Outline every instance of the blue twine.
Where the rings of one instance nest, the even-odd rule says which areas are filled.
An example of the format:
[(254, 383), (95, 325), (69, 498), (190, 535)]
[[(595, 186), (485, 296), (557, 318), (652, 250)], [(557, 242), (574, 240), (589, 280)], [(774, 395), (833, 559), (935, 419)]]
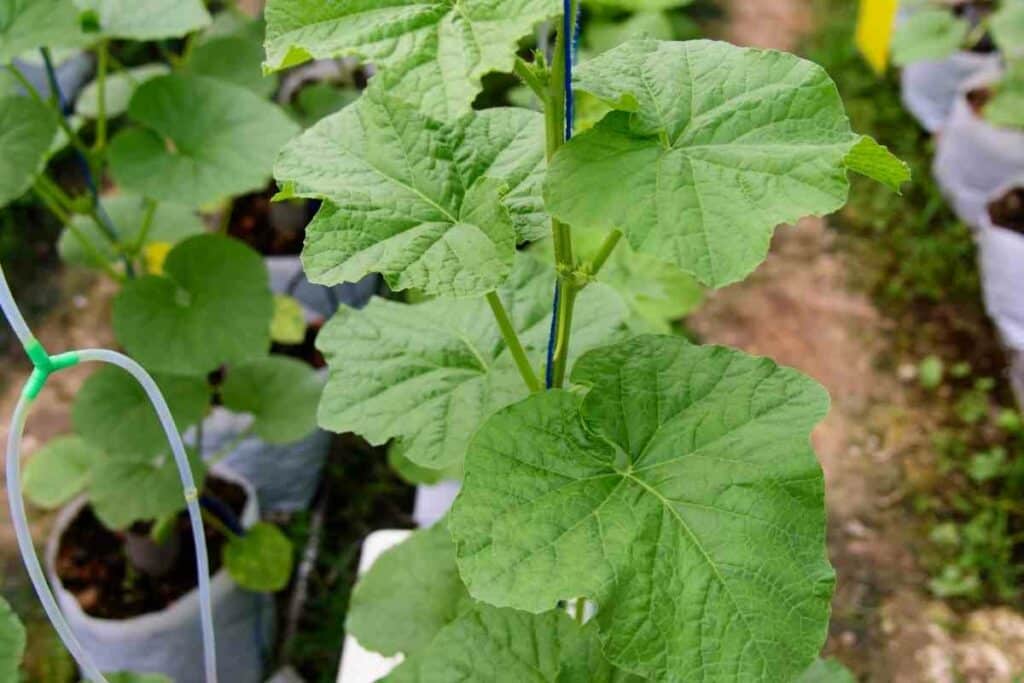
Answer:
[[(574, 132), (575, 102), (573, 87), (573, 67), (574, 57), (578, 47), (579, 32), (578, 11), (575, 15), (572, 10), (572, 0), (563, 0), (563, 14), (562, 33), (565, 38), (563, 42), (563, 57), (565, 65), (563, 86), (565, 91), (565, 141), (571, 140)], [(557, 324), (561, 296), (560, 285), (556, 280), (552, 306), (552, 314), (546, 360), (545, 384), (548, 389), (552, 388), (554, 380), (554, 356), (556, 344)]]

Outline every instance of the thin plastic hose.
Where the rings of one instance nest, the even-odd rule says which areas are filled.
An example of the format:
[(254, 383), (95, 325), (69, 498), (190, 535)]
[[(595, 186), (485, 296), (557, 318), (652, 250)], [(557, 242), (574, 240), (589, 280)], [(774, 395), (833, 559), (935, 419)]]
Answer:
[(215, 639), (213, 621), (208, 558), (198, 492), (195, 485), (185, 448), (168, 406), (161, 392), (152, 378), (141, 365), (125, 355), (105, 349), (88, 349), (77, 352), (82, 362), (102, 362), (119, 367), (131, 374), (142, 386), (157, 414), (171, 448), (185, 492), (185, 497), (195, 545), (202, 633), (204, 646), (204, 663), (207, 683), (217, 683)]
[(0, 308), (12, 327), (16, 335), (23, 347), (28, 345), (33, 339), (31, 332), (15, 302), (2, 268), (0, 265)]
[[(173, 453), (185, 491), (185, 497), (195, 544), (205, 668), (207, 683), (217, 683), (216, 653), (210, 590), (209, 565), (198, 495), (183, 443), (165, 399), (152, 378), (138, 363), (120, 353), (99, 349), (78, 351), (80, 361), (107, 363), (124, 369), (140, 383), (157, 413)], [(19, 549), (32, 583), (48, 617), (85, 676), (96, 683), (108, 683), (74, 635), (55, 600), (35, 550), (28, 524), (22, 493), (20, 451), (23, 433), (32, 399), (24, 392), (16, 405), (9, 434), (6, 455), (6, 473), (9, 504)], [(35, 341), (13, 297), (3, 271), (0, 266), (0, 308), (25, 348)]]
[(108, 683), (75, 636), (66, 621), (52, 593), (34, 548), (21, 493), (20, 444), (31, 400), (23, 394), (16, 406), (9, 435), (6, 454), (7, 489), (12, 520), (19, 548), (32, 583), (46, 613), (61, 639), (78, 664), (85, 677), (97, 683)]

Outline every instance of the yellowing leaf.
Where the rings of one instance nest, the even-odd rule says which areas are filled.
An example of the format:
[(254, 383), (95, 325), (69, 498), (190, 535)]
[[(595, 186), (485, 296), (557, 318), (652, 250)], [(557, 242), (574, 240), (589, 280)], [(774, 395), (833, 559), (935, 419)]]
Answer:
[(274, 298), (274, 310), (271, 325), (271, 340), (281, 344), (292, 345), (300, 344), (305, 340), (306, 326), (305, 313), (300, 302), (291, 296), (276, 294)]

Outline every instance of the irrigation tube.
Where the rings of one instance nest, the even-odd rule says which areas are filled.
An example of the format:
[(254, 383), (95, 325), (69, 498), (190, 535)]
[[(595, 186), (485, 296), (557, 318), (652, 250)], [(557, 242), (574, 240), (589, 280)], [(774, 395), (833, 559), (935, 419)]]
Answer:
[(209, 564), (198, 494), (183, 443), (165, 399), (153, 379), (139, 364), (123, 354), (103, 349), (91, 349), (49, 357), (32, 335), (14, 300), (3, 271), (0, 266), (0, 308), (37, 369), (27, 383), (14, 411), (6, 452), (7, 488), (12, 519), (20, 551), (31, 581), (48, 617), (85, 676), (95, 683), (108, 683), (69, 627), (54, 597), (38, 558), (29, 529), (22, 492), (20, 454), (23, 432), (30, 408), (49, 374), (82, 362), (97, 362), (117, 366), (128, 372), (139, 382), (157, 413), (175, 459), (183, 486), (195, 545), (206, 678), (207, 683), (217, 683), (215, 643), (210, 592)]

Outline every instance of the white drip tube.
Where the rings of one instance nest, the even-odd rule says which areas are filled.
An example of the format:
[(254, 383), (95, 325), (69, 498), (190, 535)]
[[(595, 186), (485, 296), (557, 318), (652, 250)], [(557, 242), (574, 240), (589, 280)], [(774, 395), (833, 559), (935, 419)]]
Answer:
[[(206, 683), (217, 683), (216, 654), (210, 588), (209, 564), (198, 494), (183, 443), (165, 399), (151, 376), (137, 363), (123, 354), (103, 349), (90, 349), (76, 352), (79, 361), (104, 363), (123, 368), (139, 382), (157, 413), (175, 459), (183, 486), (195, 545)], [(95, 683), (108, 683), (73, 633), (57, 604), (39, 561), (30, 532), (22, 493), (20, 452), (23, 433), (33, 396), (24, 391), (14, 411), (6, 452), (7, 489), (12, 519), (20, 552), (32, 583), (46, 613), (58, 634), (86, 677)], [(14, 300), (0, 266), (0, 307), (25, 349), (36, 343)]]

